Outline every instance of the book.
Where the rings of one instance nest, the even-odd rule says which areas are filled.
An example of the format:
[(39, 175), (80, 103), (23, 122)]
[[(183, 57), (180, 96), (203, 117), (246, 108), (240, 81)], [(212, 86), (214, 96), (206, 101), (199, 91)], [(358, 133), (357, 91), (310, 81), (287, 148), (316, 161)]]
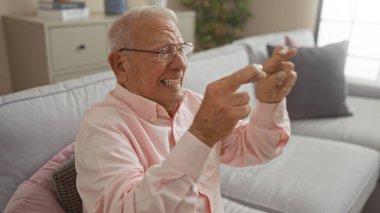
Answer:
[(85, 8), (64, 9), (56, 10), (52, 10), (38, 9), (37, 12), (38, 17), (47, 19), (51, 19), (70, 20), (83, 19), (88, 17), (89, 15), (89, 10), (86, 6)]
[(38, 7), (39, 9), (54, 10), (68, 9), (81, 8), (85, 8), (85, 2), (55, 2), (43, 1), (39, 1), (38, 3)]

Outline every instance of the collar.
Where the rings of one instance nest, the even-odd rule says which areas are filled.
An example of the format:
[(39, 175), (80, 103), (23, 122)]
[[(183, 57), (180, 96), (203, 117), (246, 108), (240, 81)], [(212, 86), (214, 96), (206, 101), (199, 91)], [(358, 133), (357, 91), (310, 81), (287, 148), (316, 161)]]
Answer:
[[(130, 108), (140, 117), (144, 119), (153, 123), (156, 123), (158, 118), (171, 119), (169, 115), (163, 107), (155, 102), (150, 100), (146, 98), (131, 92), (117, 83), (115, 88), (113, 92), (114, 97)], [(178, 105), (177, 110), (177, 112), (179, 107)]]

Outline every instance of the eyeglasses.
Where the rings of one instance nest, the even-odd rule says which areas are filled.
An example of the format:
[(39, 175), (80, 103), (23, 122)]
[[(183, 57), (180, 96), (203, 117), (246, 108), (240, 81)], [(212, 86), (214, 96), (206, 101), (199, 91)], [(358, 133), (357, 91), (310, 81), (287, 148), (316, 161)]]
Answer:
[(166, 65), (170, 63), (175, 57), (178, 53), (182, 58), (182, 59), (186, 61), (190, 58), (194, 48), (193, 44), (190, 42), (184, 42), (186, 43), (174, 44), (169, 44), (162, 47), (158, 51), (148, 50), (135, 49), (127, 48), (121, 48), (120, 47), (119, 52), (124, 51), (133, 51), (142, 52), (153, 53), (158, 54), (158, 60), (161, 65)]

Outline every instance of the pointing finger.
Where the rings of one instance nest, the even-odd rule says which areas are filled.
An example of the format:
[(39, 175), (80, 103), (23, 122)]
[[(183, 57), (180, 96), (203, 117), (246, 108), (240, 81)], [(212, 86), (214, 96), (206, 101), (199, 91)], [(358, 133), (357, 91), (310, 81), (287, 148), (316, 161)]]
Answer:
[(266, 76), (266, 74), (259, 65), (253, 64), (251, 64), (237, 71), (226, 78), (227, 84), (228, 89), (231, 91), (236, 91), (239, 87), (241, 85), (246, 83), (255, 82), (264, 79)]

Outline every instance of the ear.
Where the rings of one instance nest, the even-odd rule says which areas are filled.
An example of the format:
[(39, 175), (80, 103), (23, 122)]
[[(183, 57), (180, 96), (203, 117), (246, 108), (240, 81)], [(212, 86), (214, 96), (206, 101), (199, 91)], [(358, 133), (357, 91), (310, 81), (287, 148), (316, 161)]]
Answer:
[(116, 77), (119, 84), (123, 84), (126, 80), (126, 72), (124, 64), (126, 62), (125, 57), (123, 57), (122, 53), (118, 52), (111, 52), (108, 56), (108, 62)]

